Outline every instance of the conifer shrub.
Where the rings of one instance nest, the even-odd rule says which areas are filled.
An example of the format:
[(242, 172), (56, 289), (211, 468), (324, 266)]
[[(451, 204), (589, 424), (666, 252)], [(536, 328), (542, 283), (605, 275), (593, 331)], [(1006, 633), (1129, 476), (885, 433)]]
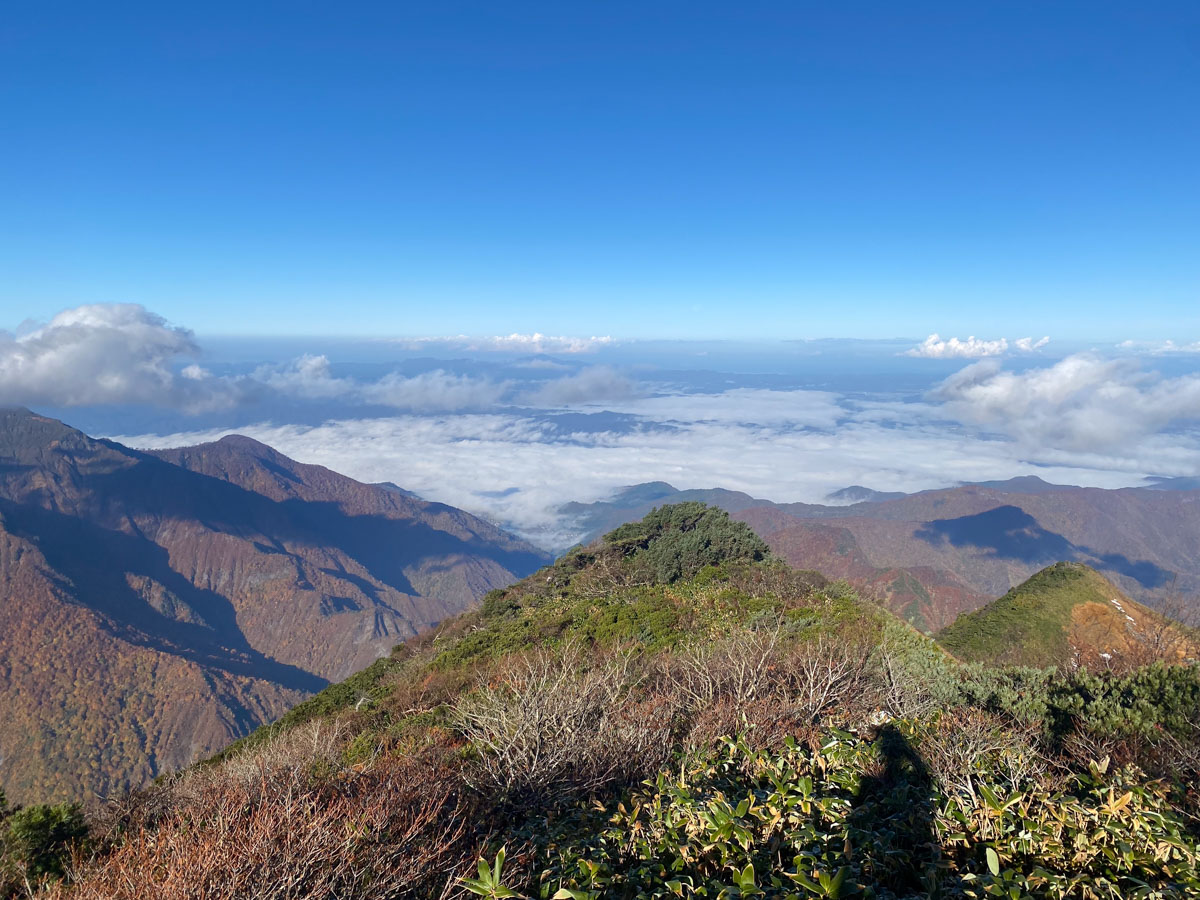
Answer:
[(654, 583), (667, 584), (693, 577), (705, 567), (763, 560), (769, 555), (769, 548), (747, 525), (732, 520), (726, 511), (697, 502), (687, 502), (659, 507), (639, 521), (623, 525), (604, 536), (604, 544), (619, 551), (624, 557)]
[(73, 853), (82, 851), (88, 839), (88, 826), (79, 804), (43, 804), (12, 808), (8, 807), (4, 794), (0, 791), (0, 896), (63, 877)]

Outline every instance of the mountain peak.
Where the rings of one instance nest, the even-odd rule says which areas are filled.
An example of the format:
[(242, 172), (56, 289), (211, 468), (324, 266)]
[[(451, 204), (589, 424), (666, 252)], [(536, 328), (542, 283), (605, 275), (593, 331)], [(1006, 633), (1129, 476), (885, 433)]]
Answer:
[(279, 451), (264, 443), (248, 436), (240, 434), (229, 434), (208, 445), (202, 444), (198, 447), (211, 446), (253, 455), (274, 458), (284, 456)]
[(76, 451), (91, 448), (97, 448), (101, 443), (58, 420), (41, 415), (23, 407), (0, 408), (0, 458), (23, 465), (41, 464), (56, 450)]
[(1152, 655), (1173, 663), (1194, 656), (1198, 650), (1192, 635), (1182, 626), (1129, 598), (1098, 572), (1085, 564), (1065, 561), (1048, 566), (982, 609), (962, 616), (937, 635), (938, 642), (965, 661), (1014, 665), (1106, 668), (1116, 665), (1147, 662)]
[(1059, 485), (1048, 482), (1036, 475), (1027, 475), (1014, 477), (1009, 479), (966, 483), (962, 486), (985, 488), (1008, 493), (1027, 494), (1038, 494), (1068, 490), (1079, 490), (1078, 486), (1072, 485)]
[(58, 420), (41, 415), (25, 407), (19, 406), (0, 407), (0, 427), (6, 430), (13, 429), (40, 429), (47, 432), (55, 432), (81, 434), (76, 430)]

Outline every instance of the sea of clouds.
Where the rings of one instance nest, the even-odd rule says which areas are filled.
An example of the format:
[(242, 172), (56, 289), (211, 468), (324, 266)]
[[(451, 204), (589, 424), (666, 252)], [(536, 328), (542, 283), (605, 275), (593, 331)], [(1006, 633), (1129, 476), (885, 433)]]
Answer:
[(565, 501), (602, 499), (621, 486), (658, 479), (682, 488), (726, 487), (777, 501), (816, 501), (849, 484), (908, 491), (1029, 474), (1064, 483), (1117, 487), (1138, 484), (1147, 476), (1200, 475), (1200, 345), (1185, 334), (1154, 345), (1068, 348), (1055, 354), (1047, 338), (930, 338), (905, 342), (799, 341), (737, 347), (539, 335), (290, 343), (284, 356), (280, 344), (244, 342), (235, 350), (216, 348), (138, 305), (92, 305), (65, 311), (47, 323), (28, 323), (0, 335), (0, 403), (25, 405), (133, 446), (150, 448), (199, 443), (235, 432), (252, 436), (303, 462), (321, 464), (364, 481), (390, 481), (427, 497), (483, 514), (548, 547), (561, 549), (579, 534), (557, 510)]

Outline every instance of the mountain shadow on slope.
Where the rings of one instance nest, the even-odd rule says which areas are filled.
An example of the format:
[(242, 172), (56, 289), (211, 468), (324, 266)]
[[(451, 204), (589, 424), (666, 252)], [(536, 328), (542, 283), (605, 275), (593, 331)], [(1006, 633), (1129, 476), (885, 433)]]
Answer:
[(142, 452), (86, 435), (56, 420), (22, 409), (0, 409), (0, 739), (0, 786), (20, 802), (29, 797), (72, 799), (127, 787), (190, 762), (280, 715), (307, 695), (368, 665), (403, 640), (467, 609), (489, 590), (508, 584), (548, 561), (536, 548), (461, 510), (408, 497), (397, 489), (364, 484), (318, 466), (301, 464), (249, 438), (234, 436), (196, 447)]
[[(330, 681), (302, 668), (275, 660), (254, 649), (239, 628), (232, 602), (216, 592), (198, 587), (170, 567), (166, 549), (140, 535), (104, 528), (84, 520), (37, 507), (20, 506), (0, 498), (0, 511), (10, 533), (36, 543), (63, 586), (87, 597), (87, 605), (104, 616), (112, 635), (132, 644), (176, 656), (235, 675), (264, 679), (291, 689), (309, 692), (321, 691)], [(133, 585), (142, 577), (164, 588), (162, 596), (170, 606), (165, 609), (156, 608)]]
[(1045, 565), (1059, 560), (1094, 562), (1133, 579), (1146, 588), (1162, 587), (1171, 580), (1172, 574), (1151, 561), (1143, 560), (1135, 561), (1116, 553), (1099, 553), (1085, 546), (1078, 546), (1062, 535), (1045, 529), (1033, 516), (1016, 506), (1006, 505), (972, 515), (926, 522), (914, 532), (914, 536), (934, 546), (949, 544), (957, 548), (972, 548), (984, 551), (987, 555), (1034, 565)]
[(419, 594), (403, 570), (427, 557), (487, 555), (508, 570), (519, 573), (532, 571), (545, 562), (543, 555), (531, 550), (498, 550), (477, 537), (465, 539), (417, 522), (378, 515), (348, 515), (337, 502), (291, 499), (276, 501), (223, 480), (176, 466), (149, 455), (139, 455), (145, 464), (92, 477), (96, 490), (123, 498), (123, 502), (165, 517), (199, 518), (212, 530), (237, 534), (252, 524), (276, 538), (276, 550), (283, 553), (282, 540), (315, 548), (334, 547), (359, 560), (376, 578), (403, 594)]

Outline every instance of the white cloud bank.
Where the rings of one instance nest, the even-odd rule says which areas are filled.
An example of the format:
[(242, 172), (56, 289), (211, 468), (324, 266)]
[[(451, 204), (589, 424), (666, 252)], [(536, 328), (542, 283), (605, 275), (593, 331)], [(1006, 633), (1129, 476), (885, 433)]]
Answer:
[(995, 427), (1032, 446), (1081, 451), (1122, 447), (1173, 425), (1200, 420), (1200, 374), (1167, 378), (1143, 370), (1130, 360), (1108, 360), (1089, 354), (1075, 354), (1049, 367), (1018, 373), (1005, 371), (997, 361), (988, 360), (972, 364), (947, 379), (931, 395), (946, 404), (947, 411), (963, 421)]
[[(880, 400), (851, 404), (823, 391), (737, 389), (722, 394), (635, 398), (617, 406), (642, 420), (643, 428), (563, 433), (539, 416), (504, 412), (335, 420), (316, 426), (264, 424), (238, 429), (302, 461), (321, 464), (365, 481), (391, 481), (433, 499), (483, 514), (548, 547), (562, 547), (580, 536), (555, 511), (565, 500), (599, 500), (619, 486), (662, 479), (681, 488), (725, 487), (778, 501), (818, 501), (831, 491), (856, 482), (884, 490), (913, 491), (957, 483), (1035, 474), (1052, 481), (1110, 487), (1134, 485), (1145, 473), (1191, 474), (1200, 446), (1193, 436), (1153, 434), (1133, 446), (1033, 449), (1011, 439), (947, 422), (942, 405)], [(225, 430), (165, 435), (115, 436), (135, 446), (178, 446), (218, 438)]]
[[(317, 427), (259, 425), (238, 430), (305, 462), (321, 464), (365, 481), (392, 481), (432, 499), (484, 514), (548, 547), (564, 547), (580, 535), (554, 511), (569, 498), (587, 501), (603, 498), (620, 485), (661, 479), (681, 488), (725, 487), (780, 501), (812, 501), (850, 483), (864, 483), (884, 490), (913, 490), (1022, 474), (1037, 474), (1049, 480), (1117, 487), (1137, 481), (1143, 460), (1103, 459), (1109, 470), (1094, 470), (1068, 457), (1040, 466), (1015, 455), (1011, 442), (979, 439), (937, 426), (900, 430), (864, 422), (848, 425), (835, 434), (705, 421), (668, 431), (581, 433), (551, 439), (538, 420), (492, 414), (446, 417), (405, 416), (383, 419), (331, 421)], [(177, 446), (215, 439), (225, 432), (116, 437), (133, 446)], [(1164, 461), (1180, 462), (1185, 449), (1166, 444), (1158, 452)], [(496, 496), (511, 486), (518, 490)]]
[[(1005, 337), (992, 340), (985, 340), (970, 336), (964, 341), (954, 337), (943, 340), (938, 333), (930, 334), (920, 345), (905, 352), (907, 356), (923, 358), (944, 359), (960, 359), (993, 357), (1003, 355), (1009, 351), (1010, 343)], [(1035, 341), (1032, 337), (1018, 338), (1010, 345), (1017, 350), (1026, 353), (1033, 352), (1047, 345), (1050, 340), (1048, 336)]]

